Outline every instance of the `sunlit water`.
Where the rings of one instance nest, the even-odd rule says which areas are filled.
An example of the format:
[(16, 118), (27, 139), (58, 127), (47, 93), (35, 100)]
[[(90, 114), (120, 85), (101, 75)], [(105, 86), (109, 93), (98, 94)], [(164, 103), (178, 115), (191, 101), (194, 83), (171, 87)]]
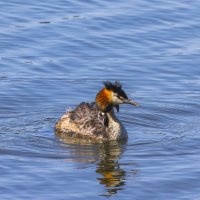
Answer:
[[(145, 199), (200, 199), (200, 133), (200, 105), (199, 101), (200, 95), (200, 14), (199, 10), (200, 1), (158, 1), (139, 0), (133, 1), (70, 1), (61, 0), (57, 1), (49, 0), (42, 1), (2, 0), (0, 4), (0, 156), (0, 200), (37, 199), (78, 199)], [(122, 105), (118, 115), (129, 133), (129, 140), (125, 143), (87, 144), (68, 144), (61, 141), (54, 135), (54, 125), (56, 121), (69, 107), (73, 108), (82, 101), (93, 101), (98, 90), (102, 88), (104, 80), (120, 80), (128, 96), (141, 104), (138, 108)]]

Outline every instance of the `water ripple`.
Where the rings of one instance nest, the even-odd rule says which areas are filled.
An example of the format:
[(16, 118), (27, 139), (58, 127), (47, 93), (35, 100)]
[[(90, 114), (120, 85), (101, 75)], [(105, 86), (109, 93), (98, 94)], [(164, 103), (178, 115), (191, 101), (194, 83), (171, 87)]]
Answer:
[[(122, 199), (196, 199), (199, 193), (199, 110), (199, 75), (200, 71), (199, 64), (200, 60), (199, 55), (199, 19), (199, 1), (186, 1), (177, 2), (170, 0), (163, 2), (158, 0), (146, 1), (147, 0), (125, 2), (120, 0), (114, 1), (68, 1), (60, 0), (56, 2), (50, 0), (26, 2), (11, 0), (0, 2), (1, 29), (0, 34), (0, 65), (0, 152), (2, 161), (0, 173), (1, 181), (0, 187), (2, 199), (72, 199), (86, 199), (95, 198), (100, 199), (110, 197)], [(127, 143), (87, 144), (78, 144), (64, 143), (54, 136), (54, 125), (56, 121), (69, 106), (73, 108), (82, 101), (94, 101), (96, 93), (101, 89), (105, 80), (113, 81), (120, 80), (128, 96), (140, 103), (141, 107), (135, 108), (125, 105), (121, 105), (118, 115), (127, 129), (129, 136)], [(40, 196), (35, 192), (40, 190)]]

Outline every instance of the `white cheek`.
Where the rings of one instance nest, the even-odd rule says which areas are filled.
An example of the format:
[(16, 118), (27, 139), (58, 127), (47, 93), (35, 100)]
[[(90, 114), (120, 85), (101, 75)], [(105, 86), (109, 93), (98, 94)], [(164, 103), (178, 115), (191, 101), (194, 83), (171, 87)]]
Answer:
[(115, 105), (122, 104), (124, 102), (118, 98), (116, 97), (118, 96), (113, 95), (112, 100), (113, 98), (113, 104)]
[(118, 99), (117, 99), (115, 103), (116, 104), (122, 104), (124, 102), (122, 100)]

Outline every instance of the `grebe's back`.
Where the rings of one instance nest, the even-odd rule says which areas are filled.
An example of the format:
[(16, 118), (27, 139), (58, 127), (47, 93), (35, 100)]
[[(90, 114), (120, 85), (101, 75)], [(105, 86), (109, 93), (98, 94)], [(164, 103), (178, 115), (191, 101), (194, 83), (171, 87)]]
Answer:
[(95, 102), (91, 103), (87, 103), (83, 102), (77, 106), (76, 109), (67, 111), (60, 119), (56, 124), (55, 129), (56, 127), (57, 134), (62, 138), (81, 139), (96, 140), (109, 140), (109, 129), (104, 123), (107, 119), (107, 115), (102, 115)]

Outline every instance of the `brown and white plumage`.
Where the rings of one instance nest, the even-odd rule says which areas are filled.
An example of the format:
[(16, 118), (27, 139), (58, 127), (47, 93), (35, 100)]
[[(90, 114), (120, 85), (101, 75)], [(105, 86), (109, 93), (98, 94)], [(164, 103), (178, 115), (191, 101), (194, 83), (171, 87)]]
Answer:
[(75, 139), (79, 139), (97, 141), (114, 140), (127, 139), (127, 132), (122, 124), (116, 116), (114, 112), (114, 106), (119, 112), (119, 104), (127, 103), (128, 104), (137, 105), (137, 103), (131, 100), (129, 100), (126, 94), (122, 89), (121, 84), (117, 81), (114, 83), (108, 82), (104, 82), (104, 88), (98, 92), (94, 103), (82, 103), (78, 105), (75, 109), (67, 112), (59, 119), (55, 126), (56, 134), (63, 139), (68, 139), (66, 138)]

